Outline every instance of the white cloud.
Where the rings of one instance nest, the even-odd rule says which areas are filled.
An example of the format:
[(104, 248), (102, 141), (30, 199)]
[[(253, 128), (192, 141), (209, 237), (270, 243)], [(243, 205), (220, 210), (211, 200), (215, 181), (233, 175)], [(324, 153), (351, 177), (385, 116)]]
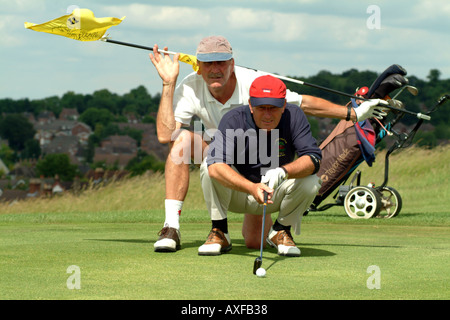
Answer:
[[(145, 51), (100, 42), (86, 43), (24, 29), (23, 25), (25, 21), (41, 23), (66, 14), (67, 7), (72, 4), (91, 9), (97, 17), (127, 17), (121, 25), (111, 28), (109, 32), (112, 39), (149, 46), (157, 43), (161, 46), (168, 46), (170, 50), (194, 54), (199, 40), (207, 35), (218, 34), (226, 36), (233, 46), (237, 64), (285, 75), (306, 77), (325, 69), (337, 73), (353, 68), (380, 72), (394, 62), (404, 66), (410, 74), (424, 79), (431, 68), (440, 69), (443, 79), (450, 76), (448, 31), (450, 27), (450, 0), (417, 0), (413, 1), (371, 0), (350, 1), (300, 0), (254, 0), (242, 1), (232, 0), (225, 2), (203, 0), (191, 3), (187, 3), (180, 0), (135, 0), (128, 2), (121, 0), (79, 0), (63, 4), (59, 1), (49, 0), (0, 0), (0, 44), (3, 60), (2, 71), (9, 76), (0, 79), (0, 98), (7, 96), (43, 97), (53, 94), (62, 95), (69, 86), (63, 82), (68, 70), (72, 73), (70, 87), (72, 91), (87, 93), (104, 86), (113, 91), (130, 89), (140, 84), (146, 85), (152, 94), (161, 91), (160, 79)], [(365, 24), (369, 16), (365, 9), (374, 3), (381, 8), (381, 30), (369, 30)], [(52, 80), (48, 82), (37, 82), (31, 87), (22, 81), (31, 76), (39, 78), (43, 72)], [(193, 70), (183, 63), (180, 69), (180, 79)], [(92, 77), (91, 81), (76, 81)], [(125, 80), (116, 74), (126, 75)]]
[[(0, 15), (0, 45), (6, 47), (13, 47), (21, 45), (23, 42), (18, 34), (17, 29), (19, 28), (15, 24), (18, 20), (17, 16), (11, 15)], [(23, 23), (22, 26), (23, 28)]]
[(0, 0), (0, 7), (2, 8), (2, 12), (5, 13), (21, 11), (36, 10), (41, 10), (45, 8), (45, 4), (43, 1), (29, 0)]
[(249, 30), (268, 30), (272, 28), (273, 22), (273, 16), (268, 11), (254, 10), (246, 8), (233, 8), (228, 10), (226, 20), (230, 28), (234, 29)]
[(256, 10), (241, 8), (234, 8), (228, 11), (226, 20), (231, 29), (247, 33), (251, 32), (250, 38), (263, 39), (266, 41), (282, 42), (299, 41), (307, 38), (306, 31), (306, 25), (305, 21), (306, 15), (301, 13), (293, 14), (279, 13), (266, 10)]
[(135, 4), (120, 6), (106, 6), (105, 11), (111, 15), (120, 16), (128, 16), (123, 23), (134, 27), (169, 30), (173, 30), (194, 29), (207, 27), (211, 22), (211, 17), (203, 11), (204, 10), (185, 7), (158, 6), (134, 3)]
[(427, 0), (421, 0), (416, 2), (417, 3), (412, 2), (410, 3), (415, 5), (412, 8), (413, 17), (420, 19), (428, 19), (432, 21), (439, 18), (444, 18), (448, 21), (450, 14), (450, 2), (447, 0), (435, 0), (431, 1)]

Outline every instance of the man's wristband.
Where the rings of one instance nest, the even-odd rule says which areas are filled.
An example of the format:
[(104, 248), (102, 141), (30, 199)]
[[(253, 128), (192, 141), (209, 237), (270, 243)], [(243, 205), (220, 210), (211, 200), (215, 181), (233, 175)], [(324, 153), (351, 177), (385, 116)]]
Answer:
[(347, 106), (347, 114), (346, 121), (350, 121), (351, 117), (351, 107), (349, 106)]
[(285, 173), (285, 179), (288, 179), (288, 173), (286, 169), (282, 166), (280, 167)]
[(320, 167), (320, 161), (317, 157), (313, 155), (309, 155), (313, 163), (315, 168), (313, 173), (311, 174), (315, 174), (319, 171)]

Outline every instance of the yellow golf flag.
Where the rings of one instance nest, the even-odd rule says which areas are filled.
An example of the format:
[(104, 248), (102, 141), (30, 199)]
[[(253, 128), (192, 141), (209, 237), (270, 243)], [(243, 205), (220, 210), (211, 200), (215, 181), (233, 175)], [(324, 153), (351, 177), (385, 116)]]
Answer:
[(197, 63), (197, 58), (194, 56), (182, 53), (181, 52), (178, 60), (185, 63), (192, 65), (194, 71), (197, 72), (199, 69), (199, 67)]
[(91, 10), (87, 9), (80, 9), (76, 8), (72, 13), (41, 24), (37, 24), (25, 22), (25, 28), (40, 32), (44, 32), (59, 35), (81, 41), (96, 41), (103, 37), (108, 28), (119, 24), (123, 21), (125, 17), (120, 19), (111, 17), (100, 18), (96, 18)]

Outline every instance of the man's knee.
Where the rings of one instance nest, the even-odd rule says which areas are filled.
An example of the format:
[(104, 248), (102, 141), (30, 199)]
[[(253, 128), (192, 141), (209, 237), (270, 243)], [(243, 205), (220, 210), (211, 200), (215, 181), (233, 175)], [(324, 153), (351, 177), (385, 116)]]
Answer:
[[(243, 224), (242, 233), (246, 247), (250, 249), (260, 249), (261, 241), (262, 220), (262, 216), (256, 215), (246, 214), (244, 220)], [(266, 242), (265, 240), (270, 229), (273, 223), (270, 215), (268, 214), (266, 217), (265, 227), (263, 241), (263, 246), (266, 247)]]
[(315, 175), (312, 175), (305, 178), (299, 179), (298, 178), (294, 184), (294, 189), (296, 189), (296, 193), (300, 193), (301, 194), (305, 197), (312, 197), (316, 196), (320, 189), (321, 185), (321, 179)]
[[(245, 244), (248, 249), (260, 249), (260, 245), (261, 239), (248, 238), (244, 238), (245, 240)], [(264, 241), (264, 248), (266, 244)]]
[(201, 164), (203, 157), (203, 153), (204, 143), (201, 136), (187, 130), (179, 130), (172, 135), (172, 141), (170, 144), (170, 150), (168, 160), (174, 164), (178, 165), (185, 164), (191, 164), (193, 159), (195, 164)]

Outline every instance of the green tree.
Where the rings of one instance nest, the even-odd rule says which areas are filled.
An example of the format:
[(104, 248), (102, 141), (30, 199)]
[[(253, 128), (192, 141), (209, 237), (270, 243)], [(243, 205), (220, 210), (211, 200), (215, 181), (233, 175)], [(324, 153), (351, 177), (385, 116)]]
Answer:
[(438, 81), (439, 81), (439, 76), (440, 78), (441, 72), (437, 69), (432, 69), (431, 71), (430, 69), (429, 76), (428, 74), (427, 79), (429, 79), (429, 82), (434, 83)]
[(0, 159), (2, 159), (2, 160), (7, 167), (10, 167), (14, 165), (14, 152), (10, 147), (5, 144), (1, 143), (0, 146)]
[(417, 145), (421, 147), (427, 147), (432, 148), (436, 146), (437, 146), (438, 142), (436, 137), (433, 132), (428, 132), (418, 131), (415, 136), (413, 142)]
[(85, 153), (86, 162), (88, 163), (92, 163), (95, 155), (95, 147), (99, 145), (101, 140), (96, 134), (93, 134), (89, 136), (88, 141), (88, 145), (86, 149), (86, 155)]
[(121, 132), (120, 131), (121, 135), (125, 135), (129, 136), (135, 140), (136, 140), (138, 146), (142, 145), (141, 144), (143, 133), (143, 131), (141, 130), (136, 129), (128, 127), (124, 127), (122, 131)]
[(142, 116), (148, 113), (149, 107), (151, 103), (151, 97), (145, 87), (141, 85), (141, 86), (131, 90), (130, 92), (124, 95), (121, 102), (122, 108), (122, 113), (131, 112), (135, 112)]
[(38, 159), (41, 154), (41, 150), (39, 141), (34, 139), (30, 139), (25, 142), (25, 146), (22, 154), (22, 158), (25, 159)]
[(83, 95), (81, 94), (77, 94), (71, 91), (69, 91), (62, 96), (61, 101), (61, 109), (66, 108), (70, 109), (71, 108), (77, 109), (78, 112), (81, 113), (85, 111), (83, 107), (85, 103), (85, 99)]
[(80, 121), (85, 123), (91, 127), (94, 131), (97, 124), (102, 124), (103, 126), (107, 126), (108, 124), (114, 120), (114, 115), (107, 109), (102, 108), (102, 109), (91, 108), (89, 109), (88, 109), (80, 115)]
[(102, 89), (104, 90), (95, 91), (92, 96), (92, 100), (91, 98), (88, 103), (88, 108), (103, 109), (105, 109), (109, 111), (113, 114), (118, 114), (118, 107), (117, 109), (118, 101), (119, 99), (117, 95), (110, 92), (106, 89)]
[(165, 166), (164, 162), (158, 161), (154, 156), (150, 155), (143, 151), (139, 151), (136, 157), (130, 160), (125, 169), (130, 171), (132, 176), (140, 175), (148, 171), (160, 172), (164, 172), (164, 168)]
[(153, 117), (149, 115), (148, 115), (144, 116), (144, 117), (142, 121), (144, 123), (150, 124), (151, 123), (156, 124), (156, 119)]
[(3, 138), (8, 140), (10, 148), (17, 152), (22, 151), (25, 147), (25, 143), (29, 140), (33, 139), (36, 132), (33, 127), (33, 126), (24, 116), (17, 114), (11, 114), (4, 117), (0, 122), (0, 136)]
[(56, 175), (58, 175), (62, 181), (71, 181), (78, 174), (79, 174), (77, 166), (70, 163), (69, 155), (65, 154), (48, 154), (45, 158), (39, 161), (36, 166), (37, 171), (38, 175), (42, 175), (48, 177), (53, 177)]

